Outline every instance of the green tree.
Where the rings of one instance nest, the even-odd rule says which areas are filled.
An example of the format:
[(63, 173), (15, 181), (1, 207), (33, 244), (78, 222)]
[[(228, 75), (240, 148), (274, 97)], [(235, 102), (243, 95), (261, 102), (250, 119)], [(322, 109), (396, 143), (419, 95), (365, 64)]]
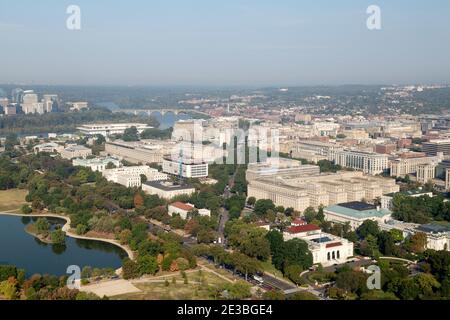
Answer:
[(139, 277), (140, 273), (139, 272), (139, 267), (137, 263), (127, 258), (122, 262), (122, 274), (124, 279), (133, 279)]
[(299, 265), (304, 271), (313, 265), (313, 260), (311, 252), (309, 251), (307, 243), (304, 241), (296, 238), (288, 241), (284, 242), (283, 247), (283, 256), (284, 254), (283, 268), (292, 265)]
[(134, 126), (131, 127), (126, 129), (125, 129), (122, 139), (125, 141), (139, 141), (139, 134), (137, 128)]
[(38, 218), (38, 219), (35, 224), (35, 225), (39, 234), (43, 234), (48, 232), (50, 228), (50, 224), (46, 218)]
[(316, 219), (317, 214), (314, 208), (310, 207), (306, 208), (303, 214), (307, 223), (311, 223), (314, 219)]
[(32, 213), (32, 210), (30, 206), (28, 205), (23, 205), (21, 208), (21, 212), (24, 214), (28, 214)]
[(254, 197), (249, 197), (247, 200), (247, 204), (251, 206), (255, 205), (256, 201), (256, 198)]
[(57, 244), (63, 244), (65, 241), (65, 232), (60, 229), (59, 229), (52, 231), (50, 234), (52, 243)]
[(266, 199), (259, 199), (261, 200), (257, 200), (255, 204), (254, 211), (258, 216), (263, 216), (268, 212), (266, 211), (271, 210), (275, 211), (275, 206), (272, 200)]
[(153, 256), (147, 255), (143, 255), (145, 256), (139, 256), (137, 259), (137, 265), (138, 271), (140, 275), (149, 274), (155, 275), (159, 268), (156, 258)]
[(372, 220), (367, 219), (356, 229), (357, 233), (361, 238), (365, 239), (368, 235), (372, 235), (373, 237), (377, 237), (380, 232), (380, 230), (377, 222)]

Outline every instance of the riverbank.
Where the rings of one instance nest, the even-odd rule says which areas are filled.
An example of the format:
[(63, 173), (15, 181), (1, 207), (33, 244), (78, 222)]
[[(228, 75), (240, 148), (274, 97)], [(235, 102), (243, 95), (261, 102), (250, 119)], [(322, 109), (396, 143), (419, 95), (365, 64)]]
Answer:
[(0, 215), (12, 216), (23, 217), (40, 217), (55, 218), (65, 220), (66, 222), (62, 229), (66, 234), (68, 236), (77, 239), (87, 240), (98, 241), (109, 243), (119, 247), (127, 253), (128, 257), (132, 260), (136, 259), (135, 258), (134, 252), (127, 246), (120, 244), (120, 242), (116, 240), (110, 239), (90, 237), (79, 235), (72, 231), (70, 227), (71, 221), (69, 217), (56, 214), (49, 213), (39, 214), (24, 214), (13, 212), (0, 212)]

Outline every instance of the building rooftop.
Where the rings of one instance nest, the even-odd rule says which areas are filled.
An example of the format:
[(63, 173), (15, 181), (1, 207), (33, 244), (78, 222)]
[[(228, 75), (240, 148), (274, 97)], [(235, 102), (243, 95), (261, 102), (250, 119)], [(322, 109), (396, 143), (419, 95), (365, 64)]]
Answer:
[(166, 191), (179, 190), (193, 189), (194, 187), (190, 185), (184, 184), (186, 185), (177, 185), (172, 183), (168, 181), (148, 181), (143, 184), (150, 186), (151, 187), (152, 187)]
[(169, 205), (172, 206), (173, 206), (182, 210), (189, 211), (194, 209), (195, 207), (193, 205), (184, 203), (182, 202), (175, 202)]
[(388, 196), (392, 197), (396, 194), (402, 194), (408, 196), (415, 196), (423, 194), (424, 195), (431, 193), (420, 189), (415, 189), (417, 190), (400, 191), (402, 192), (392, 193), (386, 194), (386, 196)]
[(350, 202), (338, 204), (339, 206), (344, 207), (349, 209), (361, 211), (368, 210), (376, 209), (376, 206), (364, 202), (358, 201), (352, 201), (354, 202)]
[(392, 213), (388, 210), (384, 209), (379, 209), (372, 205), (361, 202), (350, 202), (348, 203), (338, 204), (327, 207), (325, 210), (328, 211), (347, 216), (358, 219), (367, 219), (372, 217), (376, 217), (381, 218)]
[(66, 151), (70, 151), (85, 150), (90, 150), (90, 149), (82, 145), (73, 145), (75, 146), (70, 146), (65, 149)]
[(311, 224), (307, 224), (305, 225), (293, 226), (288, 228), (287, 231), (287, 232), (292, 234), (308, 232), (313, 231), (317, 231), (321, 229), (317, 225)]
[(418, 227), (417, 230), (428, 233), (439, 233), (448, 232), (450, 231), (450, 227), (436, 224), (426, 224)]

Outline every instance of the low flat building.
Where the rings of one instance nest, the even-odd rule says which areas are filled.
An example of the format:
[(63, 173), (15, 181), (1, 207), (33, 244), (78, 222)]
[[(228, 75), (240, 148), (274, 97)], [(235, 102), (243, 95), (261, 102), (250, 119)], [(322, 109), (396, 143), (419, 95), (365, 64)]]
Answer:
[(92, 150), (88, 148), (81, 145), (74, 145), (66, 148), (60, 152), (61, 157), (65, 159), (69, 159), (70, 160), (76, 158), (85, 158), (91, 155), (92, 155)]
[(369, 204), (362, 202), (356, 202), (352, 202), (334, 205), (324, 208), (325, 219), (332, 222), (337, 223), (344, 224), (348, 222), (353, 230), (357, 229), (365, 220), (371, 220), (376, 221), (379, 223), (385, 223), (391, 219), (391, 211)]
[(178, 185), (168, 181), (148, 181), (142, 184), (142, 190), (148, 194), (157, 195), (161, 198), (167, 199), (171, 199), (177, 196), (184, 195), (191, 195), (195, 192), (195, 188), (189, 185)]
[(72, 161), (72, 165), (75, 166), (87, 167), (91, 169), (92, 171), (97, 172), (102, 172), (106, 170), (108, 165), (110, 163), (117, 167), (119, 167), (121, 164), (119, 160), (115, 158), (110, 157), (106, 157), (104, 158), (85, 159), (81, 158), (73, 159)]
[(147, 181), (163, 181), (168, 179), (167, 175), (158, 171), (157, 169), (152, 168), (148, 166), (126, 166), (118, 168), (107, 169), (102, 172), (102, 175), (109, 181), (121, 184), (127, 187), (141, 187), (142, 175), (144, 175), (147, 179)]
[(199, 215), (204, 216), (208, 216), (209, 218), (211, 214), (210, 210), (206, 209), (199, 209), (195, 208), (195, 206), (189, 203), (177, 202), (174, 203), (170, 204), (168, 207), (168, 212), (172, 217), (175, 213), (176, 214), (180, 215), (181, 218), (186, 219), (188, 218), (188, 214), (192, 211), (197, 210)]
[(382, 196), (381, 199), (381, 208), (383, 209), (390, 210), (390, 212), (393, 208), (393, 200), (395, 196), (395, 195), (400, 194), (404, 195), (408, 197), (417, 197), (426, 196), (433, 197), (433, 193), (431, 192), (426, 192), (422, 190), (418, 189), (419, 190), (414, 190), (406, 191), (395, 193), (390, 193)]
[(425, 224), (427, 225), (422, 225), (417, 228), (417, 231), (425, 233), (427, 236), (427, 249), (439, 251), (441, 250), (450, 251), (450, 227), (433, 224)]
[(56, 143), (44, 143), (42, 144), (41, 144), (34, 146), (33, 151), (34, 149), (34, 153), (57, 153), (61, 152), (64, 148), (64, 147)]
[(88, 102), (67, 102), (67, 105), (69, 105), (71, 111), (78, 111), (89, 108), (88, 107)]
[(107, 124), (86, 124), (81, 126), (77, 128), (82, 134), (89, 135), (102, 135), (105, 137), (116, 134), (124, 134), (125, 130), (132, 127), (136, 127), (137, 131), (141, 134), (144, 130), (154, 128), (143, 123), (109, 123)]
[(321, 264), (326, 267), (336, 264), (344, 264), (348, 259), (354, 255), (354, 244), (346, 239), (322, 232), (319, 226), (309, 224), (301, 225), (291, 226), (282, 234), (285, 241), (297, 238), (306, 242), (313, 257), (313, 264)]
[(389, 231), (393, 229), (398, 230), (402, 232), (404, 238), (407, 238), (417, 233), (423, 233), (427, 236), (427, 241), (426, 248), (429, 249), (438, 251), (443, 250), (450, 251), (450, 227), (440, 225), (436, 224), (426, 224), (422, 225), (395, 220), (391, 219), (384, 224), (383, 223), (379, 225), (381, 230), (385, 231)]

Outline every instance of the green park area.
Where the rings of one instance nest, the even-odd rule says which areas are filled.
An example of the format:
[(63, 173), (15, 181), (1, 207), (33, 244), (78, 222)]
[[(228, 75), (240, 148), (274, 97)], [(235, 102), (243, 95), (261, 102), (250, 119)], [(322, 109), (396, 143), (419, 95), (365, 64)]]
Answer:
[(134, 286), (141, 290), (141, 292), (124, 294), (116, 296), (110, 298), (114, 300), (158, 300), (162, 299), (167, 300), (204, 300), (213, 299), (216, 294), (226, 286), (230, 284), (230, 282), (216, 274), (203, 270), (193, 270), (184, 274), (184, 276), (181, 274), (156, 277), (143, 281), (138, 280), (132, 282)]
[(22, 205), (26, 203), (25, 198), (28, 193), (28, 191), (27, 190), (17, 189), (12, 189), (8, 190), (0, 190), (0, 212), (16, 210), (19, 212)]

